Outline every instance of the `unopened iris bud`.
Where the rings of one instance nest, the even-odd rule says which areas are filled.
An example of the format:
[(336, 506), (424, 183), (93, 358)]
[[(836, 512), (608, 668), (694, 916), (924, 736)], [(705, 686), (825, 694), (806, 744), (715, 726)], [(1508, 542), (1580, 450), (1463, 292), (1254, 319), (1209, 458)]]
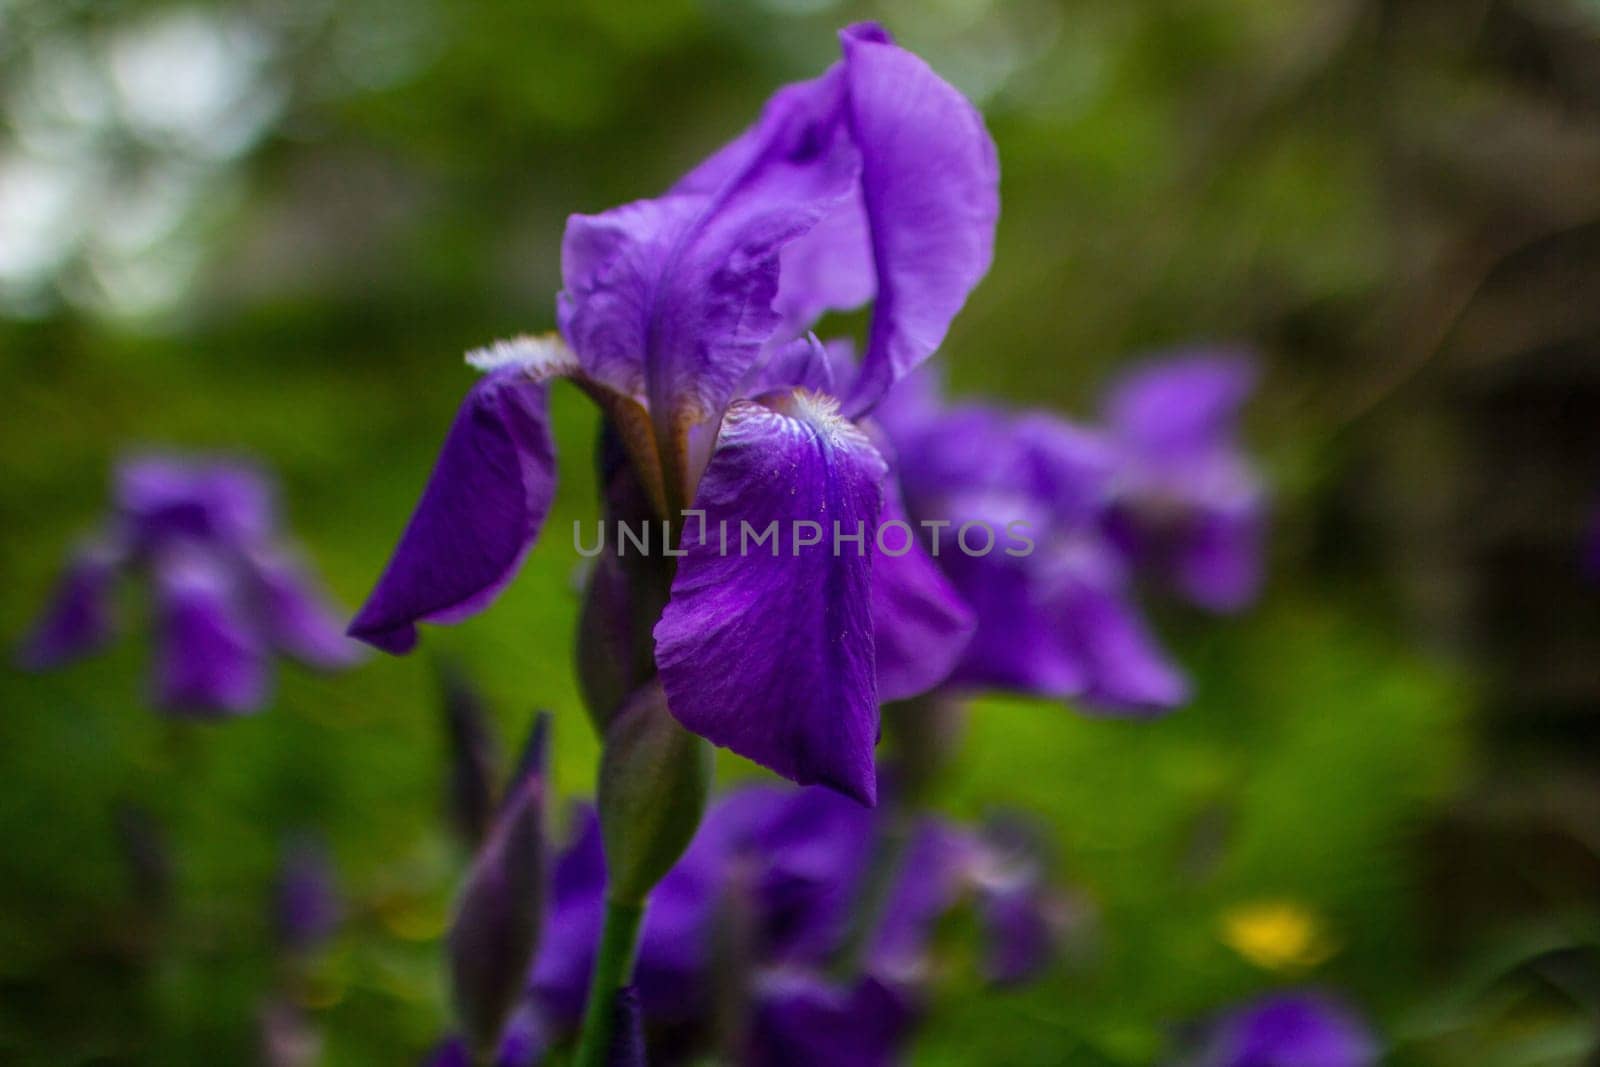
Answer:
[(522, 758), (487, 837), (468, 874), (449, 935), (448, 952), (452, 996), (464, 1035), (471, 1046), (484, 1055), (492, 1054), (526, 984), (536, 948), (542, 906), (544, 851), (542, 827), (548, 724), (548, 714), (538, 714)]
[(663, 553), (618, 552), (616, 540), (606, 540), (606, 533), (625, 527), (642, 530), (655, 519), (647, 493), (640, 485), (616, 431), (607, 424), (597, 445), (597, 478), (605, 490), (601, 526), (602, 548), (587, 578), (577, 640), (577, 673), (584, 702), (598, 731), (603, 735), (611, 718), (655, 672), (653, 628), (666, 603), (672, 580), (671, 558)]
[(439, 671), (446, 730), (450, 752), (450, 765), (446, 806), (450, 823), (470, 849), (477, 848), (488, 833), (493, 816), (499, 754), (488, 709), (482, 697), (453, 664), (442, 664)]
[(713, 768), (712, 748), (706, 741), (682, 728), (668, 711), (661, 687), (653, 683), (637, 692), (613, 718), (606, 732), (598, 782), (598, 804), (608, 875), (608, 896), (613, 901), (639, 903), (678, 860), (694, 835), (705, 807)]

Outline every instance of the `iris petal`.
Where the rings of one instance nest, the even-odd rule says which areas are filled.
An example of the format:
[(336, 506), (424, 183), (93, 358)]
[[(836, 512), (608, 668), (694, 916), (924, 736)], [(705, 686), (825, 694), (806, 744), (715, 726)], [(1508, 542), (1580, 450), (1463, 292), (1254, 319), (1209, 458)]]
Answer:
[(512, 578), (538, 535), (554, 495), (556, 477), (554, 449), (547, 418), (548, 384), (532, 379), (524, 368), (508, 365), (481, 378), (461, 405), (422, 497), (381, 579), (350, 627), (351, 635), (391, 653), (405, 653), (416, 645), (418, 621), (453, 623), (482, 610)]
[(262, 552), (254, 555), (251, 561), (259, 594), (259, 605), (269, 638), (274, 646), (309, 666), (329, 670), (351, 665), (361, 658), (361, 647), (345, 634), (341, 616), (314, 584), (304, 566), (287, 554)]
[(885, 489), (881, 540), (875, 546), (872, 575), (872, 592), (876, 672), (880, 701), (903, 700), (928, 691), (947, 678), (960, 659), (977, 623), (975, 616), (908, 526), (888, 529), (890, 521), (906, 522), (898, 491), (890, 485)]
[[(885, 464), (869, 442), (826, 401), (796, 393), (788, 415), (747, 401), (734, 404), (725, 418), (718, 444), (701, 481), (695, 503), (705, 522), (686, 521), (680, 562), (669, 602), (655, 630), (657, 662), (672, 713), (688, 728), (801, 784), (824, 783), (870, 805), (875, 799), (874, 749), (878, 723), (871, 609), (871, 540), (878, 518)], [(818, 542), (807, 545), (801, 536), (803, 522), (816, 523)], [(849, 536), (861, 531), (864, 543), (836, 542), (835, 531)], [(774, 539), (762, 544), (751, 539), (772, 528)], [(725, 522), (730, 536), (724, 551), (721, 534)]]
[(31, 670), (45, 670), (73, 661), (101, 647), (112, 635), (111, 601), (117, 570), (114, 555), (102, 547), (90, 545), (76, 554), (58, 580), (50, 601), (44, 612), (18, 646), (15, 658), (21, 667)]
[(871, 409), (891, 385), (929, 356), (942, 342), (950, 323), (990, 264), (999, 209), (997, 153), (981, 117), (971, 103), (913, 54), (890, 43), (876, 26), (861, 26), (842, 32), (850, 105), (850, 125), (862, 153), (862, 201), (868, 219), (877, 280), (874, 313), (860, 375), (843, 409), (853, 417)]
[(156, 675), (158, 703), (174, 711), (204, 715), (245, 713), (260, 708), (267, 696), (267, 660), (265, 646), (244, 613), (235, 579), (226, 562), (194, 544), (171, 548), (156, 563), (159, 610)]

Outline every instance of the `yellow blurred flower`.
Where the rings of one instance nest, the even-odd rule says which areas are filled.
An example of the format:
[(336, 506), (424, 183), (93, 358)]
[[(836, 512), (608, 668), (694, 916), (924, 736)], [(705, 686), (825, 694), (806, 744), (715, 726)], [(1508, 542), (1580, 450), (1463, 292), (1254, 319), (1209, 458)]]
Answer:
[(1322, 921), (1308, 906), (1289, 900), (1271, 900), (1241, 904), (1225, 912), (1221, 918), (1221, 940), (1249, 962), (1263, 969), (1280, 972), (1309, 970), (1329, 958), (1338, 949)]

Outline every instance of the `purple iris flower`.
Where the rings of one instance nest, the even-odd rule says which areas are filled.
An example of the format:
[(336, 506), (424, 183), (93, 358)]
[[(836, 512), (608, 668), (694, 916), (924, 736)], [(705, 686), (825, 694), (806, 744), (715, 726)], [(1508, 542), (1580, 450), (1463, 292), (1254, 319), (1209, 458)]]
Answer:
[(1139, 566), (1153, 569), (1183, 596), (1204, 609), (1233, 612), (1249, 604), (1260, 591), (1266, 513), (1264, 488), (1236, 441), (1239, 409), (1255, 388), (1256, 372), (1252, 360), (1240, 353), (1216, 351), (1156, 360), (1122, 377), (1110, 391), (1103, 412), (1108, 433), (1117, 446), (1117, 466), (1108, 519), (1110, 534)]
[(124, 463), (116, 472), (114, 513), (101, 531), (72, 557), (44, 614), (21, 643), (16, 658), (24, 668), (45, 670), (69, 662), (100, 648), (112, 637), (114, 584), (126, 573), (148, 574), (153, 586), (156, 620), (155, 701), (165, 709), (205, 717), (240, 714), (259, 709), (268, 699), (270, 656), (282, 653), (315, 668), (330, 670), (348, 666), (360, 659), (360, 647), (343, 635), (336, 612), (312, 580), (304, 564), (282, 538), (273, 491), (265, 475), (247, 464), (144, 456)]
[[(990, 958), (1027, 959), (1006, 974), (986, 969), (998, 981), (1018, 981), (1035, 971), (1053, 938), (1051, 899), (1038, 864), (1026, 862), (1011, 842), (925, 816), (918, 821), (877, 925), (869, 931), (857, 972), (842, 978), (827, 977), (829, 967), (848, 940), (875, 850), (882, 846), (885, 816), (824, 788), (789, 790), (753, 785), (726, 794), (712, 805), (688, 851), (653, 892), (639, 946), (635, 983), (643, 1019), (655, 1027), (705, 1035), (718, 1013), (729, 975), (745, 975), (748, 987), (739, 992), (746, 1023), (744, 1063), (817, 1062), (805, 1055), (835, 1048), (851, 1063), (891, 1062), (909, 1039), (931, 969), (929, 956), (935, 925), (965, 900), (986, 916), (1004, 897), (1005, 921), (988, 923)], [(581, 1017), (601, 914), (606, 872), (598, 825), (591, 809), (580, 808), (554, 868), (551, 901), (529, 992), (553, 1033), (571, 1032)], [(816, 1044), (792, 1045), (802, 1031)], [(1026, 950), (1014, 941), (1018, 935), (1033, 939)]]
[(1325, 995), (1309, 992), (1273, 994), (1230, 1012), (1206, 1027), (1194, 1055), (1180, 1062), (1186, 1067), (1367, 1067), (1378, 1062), (1378, 1045), (1366, 1025), (1348, 1009)]
[[(414, 647), (417, 622), (455, 622), (484, 608), (511, 579), (539, 533), (554, 494), (555, 460), (546, 411), (549, 381), (566, 377), (599, 404), (650, 516), (673, 523), (678, 552), (665, 605), (647, 633), (672, 714), (688, 729), (801, 783), (824, 783), (864, 802), (874, 802), (878, 700), (908, 696), (939, 681), (958, 656), (971, 625), (964, 608), (919, 551), (892, 558), (875, 552), (872, 533), (893, 502), (884, 459), (860, 423), (898, 380), (931, 354), (990, 261), (999, 200), (995, 146), (973, 106), (878, 26), (864, 23), (841, 32), (843, 59), (817, 78), (778, 90), (757, 122), (658, 197), (569, 220), (562, 248), (563, 290), (556, 301), (560, 339), (518, 338), (469, 357), (485, 373), (461, 407), (410, 525), (350, 633), (393, 653)], [(824, 313), (870, 304), (873, 312), (859, 371), (837, 380), (810, 329)], [(748, 551), (722, 549), (721, 529), (763, 531), (776, 521), (778, 538)], [(803, 521), (822, 524), (820, 544), (795, 532)], [(832, 542), (865, 529), (865, 541)]]
[[(1133, 601), (1129, 563), (1104, 531), (1118, 468), (1118, 447), (1108, 435), (1042, 412), (1013, 412), (980, 403), (945, 404), (934, 380), (925, 372), (899, 390), (879, 411), (879, 420), (893, 446), (906, 506), (929, 550), (977, 618), (976, 630), (944, 686), (957, 690), (995, 688), (1083, 702), (1108, 711), (1146, 714), (1169, 709), (1185, 700), (1188, 685), (1150, 633)], [(978, 552), (992, 534), (999, 543)]]

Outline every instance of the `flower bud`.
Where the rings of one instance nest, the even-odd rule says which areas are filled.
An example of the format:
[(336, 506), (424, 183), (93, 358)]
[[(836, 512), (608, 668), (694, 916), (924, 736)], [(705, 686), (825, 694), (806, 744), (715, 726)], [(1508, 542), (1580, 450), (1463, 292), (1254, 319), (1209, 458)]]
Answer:
[(535, 953), (542, 905), (544, 854), (542, 822), (548, 714), (538, 714), (528, 744), (489, 833), (468, 874), (449, 935), (448, 950), (452, 997), (465, 1036), (473, 1048), (486, 1055), (497, 1049), (503, 1029), (525, 987)]
[(446, 806), (450, 823), (470, 849), (478, 848), (488, 832), (494, 811), (494, 785), (500, 760), (488, 708), (483, 699), (456, 666), (446, 663), (440, 665), (439, 672), (443, 709), (450, 753), (450, 765)]
[(638, 691), (612, 719), (606, 732), (598, 780), (598, 804), (608, 875), (608, 897), (613, 901), (639, 903), (680, 857), (696, 831), (704, 810), (713, 770), (713, 755), (710, 743), (682, 728), (669, 712), (660, 685), (653, 683)]
[(604, 490), (604, 505), (599, 534), (601, 549), (586, 582), (577, 640), (577, 674), (583, 699), (597, 730), (603, 735), (610, 720), (637, 689), (655, 674), (653, 629), (667, 601), (672, 579), (672, 560), (653, 541), (654, 553), (618, 551), (619, 525), (638, 532), (654, 524), (659, 535), (659, 522), (615, 431), (608, 425), (601, 435), (597, 449), (597, 477)]

